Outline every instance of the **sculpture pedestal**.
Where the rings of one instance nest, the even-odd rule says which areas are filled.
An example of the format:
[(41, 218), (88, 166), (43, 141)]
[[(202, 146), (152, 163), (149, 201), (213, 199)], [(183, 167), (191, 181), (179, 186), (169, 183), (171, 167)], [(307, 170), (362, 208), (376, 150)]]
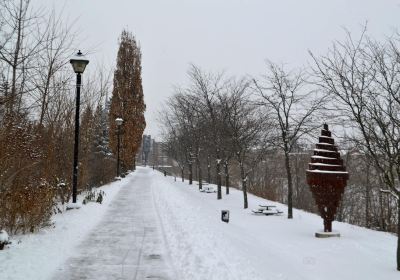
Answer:
[(340, 233), (338, 232), (326, 232), (320, 231), (315, 233), (315, 237), (320, 238), (325, 238), (336, 237), (340, 237)]

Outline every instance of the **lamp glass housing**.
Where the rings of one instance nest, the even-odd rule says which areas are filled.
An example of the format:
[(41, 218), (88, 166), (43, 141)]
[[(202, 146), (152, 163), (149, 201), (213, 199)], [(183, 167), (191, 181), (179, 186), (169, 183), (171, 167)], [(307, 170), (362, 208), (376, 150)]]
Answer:
[(75, 73), (83, 73), (86, 67), (89, 62), (89, 60), (79, 51), (77, 54), (70, 59), (70, 62), (73, 68)]
[(123, 121), (123, 119), (121, 118), (116, 118), (115, 121), (117, 125), (118, 126), (122, 125)]

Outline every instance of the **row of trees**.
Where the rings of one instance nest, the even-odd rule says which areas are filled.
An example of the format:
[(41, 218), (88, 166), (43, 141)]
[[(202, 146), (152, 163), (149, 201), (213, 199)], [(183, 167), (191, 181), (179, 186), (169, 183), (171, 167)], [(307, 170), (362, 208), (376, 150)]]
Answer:
[[(161, 118), (164, 129), (164, 145), (167, 152), (175, 160), (183, 179), (187, 170), (190, 185), (194, 174), (202, 188), (203, 170), (207, 170), (207, 182), (216, 182), (218, 189), (217, 198), (222, 199), (222, 178), (224, 176), (227, 194), (232, 183), (243, 191), (244, 208), (248, 208), (247, 191), (288, 204), (288, 219), (293, 217), (292, 206), (311, 211), (316, 210), (305, 180), (305, 172), (317, 133), (323, 122), (333, 124), (335, 132), (345, 132), (336, 136), (342, 149), (351, 178), (338, 213), (338, 219), (381, 230), (400, 232), (400, 149), (400, 76), (399, 65), (400, 51), (397, 38), (390, 38), (381, 43), (370, 38), (363, 33), (356, 41), (349, 33), (344, 42), (334, 42), (328, 53), (319, 57), (310, 52), (313, 64), (306, 69), (287, 71), (283, 66), (268, 62), (266, 74), (259, 78), (248, 77), (239, 79), (205, 72), (192, 64), (188, 72), (189, 82), (187, 86), (177, 88), (175, 93), (168, 101)], [(397, 251), (397, 266), (400, 271), (400, 242)]]
[(321, 124), (313, 123), (313, 118), (318, 114), (326, 99), (325, 95), (319, 96), (305, 88), (305, 75), (301, 72), (286, 72), (282, 66), (268, 62), (269, 73), (260, 80), (227, 78), (222, 75), (206, 73), (193, 64), (189, 70), (190, 86), (183, 88), (177, 88), (176, 93), (167, 101), (167, 109), (162, 112), (161, 119), (163, 123), (165, 141), (164, 146), (171, 157), (175, 159), (181, 170), (181, 176), (187, 165), (189, 174), (189, 183), (192, 184), (193, 170), (193, 164), (196, 163), (200, 189), (202, 187), (203, 173), (203, 166), (207, 166), (207, 180), (211, 182), (211, 163), (215, 162), (215, 179), (218, 188), (217, 195), (218, 200), (222, 198), (222, 174), (225, 175), (226, 192), (229, 193), (229, 184), (230, 168), (234, 168), (236, 163), (240, 179), (240, 187), (243, 191), (244, 197), (244, 208), (248, 208), (247, 193), (248, 180), (253, 180), (249, 177), (267, 159), (270, 152), (282, 151), (287, 180), (289, 213), (287, 217), (292, 218), (292, 200), (293, 193), (292, 164), (290, 156), (294, 149), (300, 145), (302, 137), (308, 134)]
[[(75, 44), (76, 37), (72, 26), (62, 20), (55, 11), (35, 10), (29, 0), (5, 1), (1, 0), (0, 5), (1, 20), (0, 25), (0, 229), (5, 229), (11, 234), (22, 232), (33, 231), (48, 224), (54, 211), (62, 211), (59, 202), (63, 204), (70, 199), (71, 193), (75, 100), (75, 77), (68, 59), (76, 52)], [(103, 66), (89, 66), (91, 69), (85, 73), (81, 103), (81, 112), (78, 192), (112, 181), (116, 174), (115, 170), (116, 162), (115, 157), (116, 147), (113, 143), (116, 134), (114, 126), (113, 103), (108, 101), (108, 96), (112, 90), (112, 71)], [(135, 52), (124, 58), (135, 57), (135, 71), (127, 74), (135, 88), (130, 88), (131, 96), (142, 101), (133, 109), (123, 108), (118, 115), (128, 119), (136, 116), (140, 121), (133, 124), (134, 136), (125, 136), (122, 150), (126, 155), (127, 171), (132, 165), (135, 148), (128, 149), (130, 141), (137, 147), (139, 134), (143, 131), (144, 125), (143, 113), (144, 109), (140, 67), (140, 50), (136, 47)], [(114, 75), (114, 85), (113, 92), (119, 92), (121, 78), (118, 74), (119, 65)], [(125, 135), (132, 133), (129, 126)], [(118, 60), (117, 65), (124, 63)]]

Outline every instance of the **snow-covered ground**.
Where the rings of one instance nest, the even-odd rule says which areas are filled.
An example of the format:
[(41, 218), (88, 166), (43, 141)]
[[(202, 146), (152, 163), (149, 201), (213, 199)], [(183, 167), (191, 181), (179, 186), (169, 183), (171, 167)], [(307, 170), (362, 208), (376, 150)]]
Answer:
[[(0, 280), (28, 279), (35, 280), (49, 279), (56, 269), (66, 261), (77, 249), (77, 247), (82, 241), (102, 218), (107, 211), (110, 204), (114, 197), (123, 186), (127, 184), (133, 175), (129, 175), (123, 180), (111, 183), (100, 188), (105, 194), (102, 204), (94, 203), (90, 203), (77, 210), (67, 211), (53, 216), (54, 227), (43, 229), (39, 233), (11, 237), (12, 244), (7, 248), (0, 252)], [(82, 201), (82, 197), (79, 197), (79, 201)]]
[[(152, 186), (156, 202), (167, 238), (168, 245), (175, 265), (181, 269), (182, 279), (288, 279), (292, 280), (367, 279), (399, 279), (400, 273), (396, 270), (395, 255), (397, 238), (391, 234), (374, 231), (343, 223), (333, 222), (333, 229), (341, 232), (341, 237), (321, 239), (314, 237), (315, 232), (323, 228), (322, 220), (319, 216), (298, 210), (294, 210), (294, 219), (288, 220), (286, 216), (286, 206), (249, 195), (249, 209), (243, 210), (243, 197), (240, 191), (231, 189), (229, 195), (224, 195), (222, 201), (216, 200), (216, 193), (203, 193), (198, 191), (198, 186), (174, 181), (171, 177), (166, 178), (158, 175), (154, 177)], [(251, 208), (257, 208), (259, 204), (274, 204), (285, 212), (284, 216), (256, 216), (251, 213)], [(230, 210), (230, 220), (228, 224), (220, 221), (221, 210)]]
[[(287, 220), (285, 206), (249, 195), (249, 209), (243, 209), (242, 192), (232, 189), (230, 195), (224, 195), (222, 200), (216, 200), (216, 193), (204, 193), (198, 191), (198, 186), (174, 181), (173, 177), (165, 177), (160, 173), (149, 168), (139, 168), (136, 172), (121, 181), (102, 187), (107, 194), (104, 205), (90, 204), (78, 210), (69, 211), (61, 215), (55, 215), (56, 228), (44, 230), (39, 233), (20, 237), (13, 237), (13, 244), (10, 248), (0, 252), (0, 279), (50, 279), (56, 272), (69, 267), (71, 256), (84, 255), (82, 242), (86, 242), (98, 229), (104, 225), (111, 211), (115, 211), (119, 196), (126, 194), (118, 191), (135, 186), (135, 192), (125, 192), (130, 195), (132, 204), (146, 205), (146, 216), (152, 220), (142, 220), (152, 222), (144, 228), (151, 226), (161, 237), (147, 239), (135, 238), (128, 242), (144, 242), (141, 247), (154, 249), (154, 245), (165, 248), (162, 253), (172, 267), (177, 279), (197, 280), (230, 279), (263, 279), (323, 280), (336, 279), (399, 279), (400, 274), (396, 271), (395, 261), (396, 237), (390, 234), (365, 229), (347, 224), (334, 222), (332, 227), (341, 233), (341, 238), (318, 239), (314, 237), (314, 233), (323, 227), (322, 220), (319, 216), (295, 210), (293, 220)], [(285, 212), (284, 216), (256, 216), (251, 213), (251, 208), (256, 208), (260, 204), (274, 204)], [(137, 207), (130, 211), (122, 211), (126, 214), (117, 219), (129, 219), (142, 211)], [(230, 223), (221, 223), (221, 210), (230, 210)], [(130, 268), (138, 270), (143, 263), (139, 261)], [(128, 230), (119, 237), (127, 239)], [(137, 273), (120, 279), (132, 279)], [(141, 188), (146, 195), (138, 194)], [(99, 249), (105, 245), (99, 242)], [(121, 250), (121, 254), (126, 254), (126, 250)], [(109, 262), (115, 258), (106, 258)], [(102, 238), (100, 234), (95, 238)], [(15, 244), (18, 239), (21, 243)]]

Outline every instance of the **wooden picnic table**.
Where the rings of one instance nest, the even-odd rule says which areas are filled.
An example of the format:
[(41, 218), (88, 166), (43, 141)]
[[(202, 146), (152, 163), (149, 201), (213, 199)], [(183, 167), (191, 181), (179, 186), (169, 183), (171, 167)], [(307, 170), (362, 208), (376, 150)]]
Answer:
[(211, 193), (215, 192), (217, 191), (213, 188), (215, 187), (209, 186), (203, 186), (201, 190), (200, 191), (200, 192)]
[(277, 209), (275, 205), (259, 205), (259, 208), (257, 209), (253, 209), (252, 212), (256, 214), (274, 215), (278, 215), (284, 213), (278, 209)]
[(273, 205), (259, 205), (260, 208), (264, 208), (268, 210), (277, 206)]

